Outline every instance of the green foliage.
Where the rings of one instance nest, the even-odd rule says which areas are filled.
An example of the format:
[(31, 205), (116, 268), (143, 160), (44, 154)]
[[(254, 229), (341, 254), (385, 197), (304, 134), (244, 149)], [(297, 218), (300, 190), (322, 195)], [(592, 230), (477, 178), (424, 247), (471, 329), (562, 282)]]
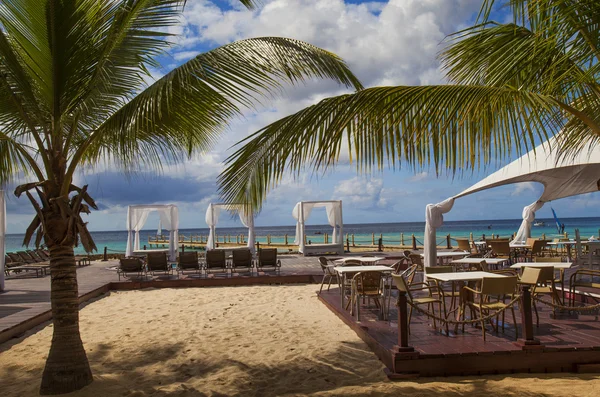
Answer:
[(451, 35), (440, 59), (451, 84), (442, 86), (401, 87), (378, 87), (327, 99), (267, 126), (240, 143), (244, 144), (227, 161), (227, 167), (219, 179), (222, 196), (229, 202), (247, 202), (259, 210), (267, 194), (290, 169), (295, 175), (304, 170), (322, 172), (336, 165), (342, 151), (348, 151), (359, 172), (370, 172), (372, 168), (397, 167), (403, 162), (414, 168), (432, 164), (436, 171), (460, 172), (477, 168), (494, 160), (507, 158), (514, 149), (519, 155), (531, 149), (536, 141), (558, 133), (564, 157), (600, 142), (600, 3), (596, 0), (511, 0), (502, 5), (512, 8), (514, 21), (502, 24), (489, 19), (497, 1), (485, 0), (476, 25)]

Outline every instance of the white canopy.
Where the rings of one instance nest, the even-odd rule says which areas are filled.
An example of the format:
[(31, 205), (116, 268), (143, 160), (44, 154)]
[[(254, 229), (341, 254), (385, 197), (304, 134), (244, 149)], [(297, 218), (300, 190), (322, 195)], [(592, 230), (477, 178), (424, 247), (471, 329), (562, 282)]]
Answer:
[(484, 190), (509, 184), (524, 182), (540, 182), (545, 188), (540, 198), (523, 209), (523, 222), (517, 234), (516, 240), (522, 241), (530, 237), (531, 225), (535, 217), (535, 211), (539, 210), (546, 202), (571, 196), (593, 192), (600, 190), (600, 145), (596, 145), (589, 149), (582, 151), (575, 156), (561, 156), (559, 150), (556, 138), (552, 137), (546, 142), (538, 146), (533, 150), (460, 193), (436, 205), (428, 204), (426, 212), (425, 243), (425, 266), (432, 266), (436, 261), (436, 228), (441, 226), (443, 222), (443, 213), (450, 211), (455, 199)]
[(293, 217), (297, 220), (294, 244), (298, 244), (300, 253), (304, 253), (305, 249), (305, 223), (309, 216), (313, 208), (319, 208), (323, 207), (326, 209), (329, 225), (333, 227), (332, 238), (331, 244), (334, 245), (343, 244), (342, 200), (336, 200), (334, 201), (302, 201), (297, 203), (292, 212)]
[(162, 226), (170, 231), (169, 238), (169, 259), (174, 262), (177, 258), (178, 242), (178, 229), (179, 225), (178, 210), (177, 206), (170, 204), (168, 205), (132, 205), (128, 207), (127, 225), (128, 237), (126, 252), (126, 256), (131, 256), (135, 251), (140, 251), (140, 241), (139, 232), (145, 224), (149, 214), (155, 210), (159, 213)]
[(6, 207), (5, 202), (4, 191), (0, 189), (0, 291), (4, 291), (5, 287), (5, 245), (6, 223)]
[(215, 245), (216, 225), (217, 225), (221, 209), (234, 213), (239, 214), (240, 220), (243, 225), (248, 228), (248, 239), (247, 246), (254, 255), (255, 251), (254, 213), (245, 213), (247, 212), (244, 204), (231, 204), (219, 203), (215, 204), (211, 203), (207, 208), (205, 220), (210, 229), (209, 236), (206, 247), (208, 249), (214, 249)]

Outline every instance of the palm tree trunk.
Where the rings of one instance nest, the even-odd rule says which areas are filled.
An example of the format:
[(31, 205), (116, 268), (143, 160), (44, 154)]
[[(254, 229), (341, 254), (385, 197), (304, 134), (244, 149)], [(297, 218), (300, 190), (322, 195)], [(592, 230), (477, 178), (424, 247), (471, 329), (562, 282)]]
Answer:
[(79, 326), (79, 307), (77, 278), (73, 247), (69, 245), (57, 245), (49, 246), (50, 252), (51, 288), (51, 301), (53, 321), (53, 335), (50, 350), (43, 373), (40, 394), (44, 395), (68, 393), (82, 388), (92, 382), (92, 375), (80, 335)]

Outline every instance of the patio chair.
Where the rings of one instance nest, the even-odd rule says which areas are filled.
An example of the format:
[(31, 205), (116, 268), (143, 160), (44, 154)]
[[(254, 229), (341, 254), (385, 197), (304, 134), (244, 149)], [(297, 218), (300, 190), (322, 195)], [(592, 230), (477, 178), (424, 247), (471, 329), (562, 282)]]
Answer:
[[(405, 270), (400, 272), (394, 271), (393, 275), (394, 274), (402, 276), (406, 280), (409, 287), (412, 284), (417, 267), (417, 265), (411, 265)], [(393, 281), (392, 274), (386, 274), (388, 287), (387, 287), (389, 291), (387, 295), (388, 298), (387, 303), (387, 312), (389, 315), (389, 310), (391, 297), (391, 293), (394, 285)]]
[(338, 284), (339, 284), (338, 274), (335, 271), (332, 266), (325, 257), (319, 257), (319, 260), (323, 274), (322, 282), (320, 288), (319, 293), (321, 293), (325, 282), (327, 281), (328, 285), (327, 284), (327, 289), (329, 292), (331, 282), (335, 278)]
[(462, 251), (467, 251), (471, 253), (472, 253), (471, 245), (468, 239), (456, 239), (456, 240), (458, 244), (458, 249)]
[(569, 283), (569, 294), (571, 307), (575, 305), (576, 287), (582, 287), (600, 290), (600, 282), (595, 281), (594, 277), (600, 277), (600, 270), (584, 269), (578, 269), (570, 276)]
[[(516, 290), (518, 279), (515, 275), (514, 277), (510, 277), (494, 278), (484, 277), (481, 282), (481, 289), (477, 290), (464, 285), (463, 289), (479, 296), (479, 301), (470, 305), (475, 309), (479, 311), (481, 318), (493, 311), (498, 311), (508, 307), (504, 300), (506, 296), (514, 297)], [(514, 305), (510, 307), (512, 314), (515, 331), (516, 339), (518, 339), (518, 328), (516, 324)], [(485, 321), (481, 320), (481, 324), (484, 342), (486, 340)], [(490, 322), (497, 333), (498, 331), (498, 317), (501, 313), (497, 313), (495, 327), (490, 318)], [(502, 312), (502, 330), (504, 333), (505, 323), (505, 309)], [(496, 298), (496, 302), (491, 300)]]
[(24, 251), (19, 251), (16, 253), (17, 257), (21, 258), (21, 261), (26, 264), (30, 264), (37, 263), (39, 262), (28, 253)]
[(243, 249), (236, 249), (232, 251), (232, 273), (234, 272), (238, 273), (243, 272), (247, 272), (251, 275), (253, 271), (254, 266), (254, 262), (252, 257), (252, 253), (250, 249), (245, 248)]
[(518, 277), (518, 285), (527, 285), (531, 287), (532, 306), (534, 310), (536, 317), (536, 324), (539, 328), (539, 317), (535, 299), (532, 298), (535, 296), (535, 290), (537, 286), (540, 281), (540, 277), (541, 269), (532, 267), (525, 267), (520, 277)]
[(281, 261), (277, 258), (278, 252), (276, 248), (269, 248), (267, 249), (263, 248), (259, 250), (258, 256), (257, 271), (273, 271), (279, 275), (281, 266)]
[(359, 272), (355, 274), (352, 280), (352, 293), (351, 298), (348, 302), (348, 305), (352, 305), (351, 314), (352, 314), (354, 306), (356, 307), (357, 321), (360, 322), (360, 298), (362, 297), (368, 300), (373, 299), (377, 307), (382, 311), (384, 319), (386, 318), (384, 302), (384, 280), (381, 272), (373, 272), (367, 271), (365, 272)]
[(153, 275), (157, 273), (172, 274), (172, 266), (168, 263), (167, 252), (149, 252), (147, 255), (147, 272)]
[[(437, 293), (440, 299), (450, 298), (451, 299), (449, 310), (451, 311), (460, 298), (460, 291), (455, 290), (455, 283), (451, 282), (449, 286), (441, 282), (431, 279), (433, 280), (428, 280), (429, 284), (436, 287), (437, 291), (433, 296)], [(448, 273), (453, 272), (453, 266), (435, 266), (431, 267), (425, 267), (425, 274)]]
[[(446, 313), (445, 304), (443, 300), (433, 297), (436, 287), (431, 286), (426, 283), (413, 283), (410, 287), (403, 276), (392, 274), (394, 283), (399, 291), (405, 292), (409, 303), (410, 303), (408, 319), (408, 331), (410, 335), (410, 324), (412, 316), (413, 306), (427, 305), (428, 310), (431, 310), (432, 314), (435, 316), (435, 304), (438, 304), (440, 313), (442, 313), (445, 319)], [(427, 291), (429, 296), (421, 297), (414, 297), (412, 292), (417, 292), (420, 291)], [(437, 330), (435, 317), (433, 320), (434, 330)]]
[(509, 263), (513, 263), (513, 257), (510, 246), (509, 241), (489, 240), (489, 245), (492, 252), (498, 258), (503, 258), (508, 259)]
[(179, 254), (177, 266), (177, 273), (178, 279), (180, 274), (186, 275), (186, 272), (193, 274), (201, 274), (201, 268), (199, 264), (198, 253), (197, 251), (180, 252)]
[(127, 278), (131, 278), (130, 275), (135, 274), (138, 278), (142, 276), (146, 276), (146, 269), (144, 263), (142, 259), (138, 257), (131, 257), (127, 258), (121, 258), (119, 261), (119, 266), (117, 272), (120, 282), (121, 276)]
[(204, 268), (205, 270), (206, 276), (213, 273), (218, 274), (223, 274), (227, 275), (227, 263), (224, 250), (208, 250), (206, 252)]

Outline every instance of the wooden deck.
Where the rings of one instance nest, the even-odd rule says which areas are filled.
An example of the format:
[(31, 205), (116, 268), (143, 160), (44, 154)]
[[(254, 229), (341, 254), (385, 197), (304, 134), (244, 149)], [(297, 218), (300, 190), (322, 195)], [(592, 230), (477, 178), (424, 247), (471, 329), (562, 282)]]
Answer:
[(398, 349), (398, 318), (393, 299), (388, 322), (378, 320), (376, 308), (362, 306), (360, 323), (347, 311), (341, 308), (338, 288), (320, 294), (320, 300), (361, 337), (388, 368), (388, 375), (391, 379), (419, 376), (479, 375), (505, 373), (582, 372), (600, 372), (600, 323), (595, 315), (579, 315), (579, 319), (551, 319), (551, 309), (538, 304), (540, 319), (540, 328), (534, 326), (534, 335), (541, 343), (536, 346), (526, 346), (522, 339), (521, 317), (518, 309), (516, 314), (519, 337), (518, 341), (511, 315), (507, 311), (505, 332), (495, 334), (487, 324), (485, 343), (482, 337), (481, 327), (465, 326), (465, 334), (460, 331), (456, 334), (451, 330), (449, 337), (434, 330), (431, 321), (424, 315), (413, 313), (408, 344), (413, 349)]
[[(119, 280), (115, 269), (118, 261), (93, 261), (91, 266), (77, 268), (80, 302), (81, 303), (112, 290), (123, 290), (147, 288), (165, 288), (249, 285), (262, 284), (307, 283), (319, 281), (322, 274), (317, 258), (306, 258), (299, 255), (280, 256), (282, 265), (280, 274), (255, 274), (251, 276), (242, 274), (225, 277), (200, 278), (188, 276), (179, 279), (175, 276), (157, 276), (149, 279), (139, 280)], [(26, 273), (11, 274), (6, 281), (6, 290), (0, 293), (0, 343), (22, 334), (26, 331), (46, 321), (51, 320), (50, 293), (50, 275), (38, 278)]]

